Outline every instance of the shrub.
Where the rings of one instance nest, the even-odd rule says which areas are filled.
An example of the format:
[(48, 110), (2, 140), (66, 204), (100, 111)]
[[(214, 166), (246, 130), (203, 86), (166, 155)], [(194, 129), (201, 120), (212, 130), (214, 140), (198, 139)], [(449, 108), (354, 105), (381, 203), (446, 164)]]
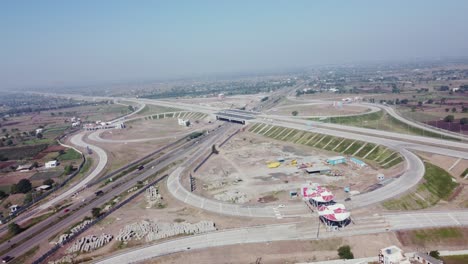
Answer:
[(351, 249), (349, 245), (345, 245), (338, 248), (338, 255), (340, 258), (341, 259), (353, 259), (354, 257), (353, 252), (352, 254)]

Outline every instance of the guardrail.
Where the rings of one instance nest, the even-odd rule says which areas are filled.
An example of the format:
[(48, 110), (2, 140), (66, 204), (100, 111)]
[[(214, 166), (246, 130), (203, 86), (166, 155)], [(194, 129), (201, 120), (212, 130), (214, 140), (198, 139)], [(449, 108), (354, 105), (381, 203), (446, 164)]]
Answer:
[(112, 213), (126, 204), (148, 189), (151, 186), (165, 179), (168, 175), (167, 174), (155, 180), (139, 190), (128, 198), (115, 206), (105, 213), (100, 216), (84, 227), (77, 232), (72, 234), (71, 236), (64, 240), (62, 244), (57, 244), (44, 254), (33, 262), (33, 264), (39, 264), (45, 261), (49, 257), (58, 251), (62, 247), (67, 244), (80, 235)]

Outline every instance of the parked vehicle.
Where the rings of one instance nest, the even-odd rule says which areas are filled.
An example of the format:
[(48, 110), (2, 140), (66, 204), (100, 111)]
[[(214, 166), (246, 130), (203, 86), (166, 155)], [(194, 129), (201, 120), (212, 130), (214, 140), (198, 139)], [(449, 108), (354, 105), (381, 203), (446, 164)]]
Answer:
[(3, 263), (6, 263), (12, 260), (14, 258), (8, 255), (2, 258), (2, 260)]

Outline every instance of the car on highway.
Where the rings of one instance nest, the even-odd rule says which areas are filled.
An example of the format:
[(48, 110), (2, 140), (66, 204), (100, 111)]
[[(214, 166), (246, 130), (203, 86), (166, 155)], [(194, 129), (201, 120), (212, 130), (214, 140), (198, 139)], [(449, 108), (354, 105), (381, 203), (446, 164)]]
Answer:
[(283, 204), (281, 204), (277, 206), (279, 207), (277, 208), (283, 208), (287, 207)]
[(144, 169), (144, 167), (145, 166), (141, 165), (138, 167), (138, 171), (140, 171)]
[(70, 210), (71, 209), (67, 208), (64, 210), (64, 213), (68, 213)]
[(100, 196), (104, 194), (105, 193), (101, 190), (100, 190), (96, 192), (95, 193), (96, 196)]
[(4, 263), (6, 263), (12, 260), (13, 258), (14, 257), (8, 255), (4, 257), (3, 256), (2, 261)]

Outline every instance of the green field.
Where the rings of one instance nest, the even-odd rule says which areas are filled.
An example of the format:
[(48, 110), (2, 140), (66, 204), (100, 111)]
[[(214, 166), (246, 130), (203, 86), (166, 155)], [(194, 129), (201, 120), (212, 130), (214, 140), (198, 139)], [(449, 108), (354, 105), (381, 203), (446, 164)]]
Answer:
[(427, 247), (432, 248), (436, 245), (442, 245), (446, 244), (451, 245), (463, 245), (468, 240), (466, 229), (462, 228), (452, 227), (442, 227), (440, 228), (435, 228), (404, 231), (405, 235), (404, 234), (405, 240), (404, 244), (413, 246), (422, 247)]
[(454, 256), (447, 256), (441, 257), (445, 264), (464, 264), (468, 263), (468, 255), (456, 255)]
[(168, 112), (174, 112), (181, 111), (181, 109), (177, 109), (177, 108), (161, 106), (149, 104), (146, 104), (144, 108), (138, 113), (138, 116), (144, 115), (148, 115), (161, 113)]
[(413, 135), (417, 135), (438, 138), (460, 141), (460, 140), (455, 138), (444, 136), (418, 128), (410, 126), (394, 118), (385, 112), (380, 111), (372, 113), (356, 116), (334, 117), (327, 118), (321, 119), (314, 118), (309, 120), (319, 121), (325, 123), (332, 123), (367, 128), (381, 130)]
[(81, 159), (81, 154), (74, 150), (75, 149), (69, 148), (71, 149), (67, 149), (64, 154), (58, 156), (57, 158), (59, 161), (63, 161), (72, 160)]
[(403, 197), (386, 201), (382, 205), (389, 210), (414, 210), (427, 208), (436, 204), (441, 200), (447, 200), (458, 185), (457, 183), (453, 182), (450, 174), (438, 166), (425, 162), (425, 169), (424, 182), (417, 187), (416, 191), (403, 196)]
[(357, 154), (355, 156), (363, 159), (369, 163), (381, 166), (385, 168), (389, 168), (395, 166), (403, 161), (399, 154), (383, 146), (359, 141), (315, 133), (295, 129), (256, 123), (249, 127), (247, 130), (253, 133), (265, 136), (273, 139), (291, 142), (297, 144), (305, 145), (319, 149), (323, 149), (349, 155)]

